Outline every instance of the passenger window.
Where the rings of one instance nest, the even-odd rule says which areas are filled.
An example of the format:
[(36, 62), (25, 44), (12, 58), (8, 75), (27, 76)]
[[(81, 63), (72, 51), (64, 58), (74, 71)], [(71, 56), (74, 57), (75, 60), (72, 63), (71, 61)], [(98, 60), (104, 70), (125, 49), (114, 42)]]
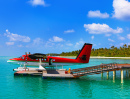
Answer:
[(46, 61), (46, 59), (43, 60)]
[(24, 57), (21, 58), (24, 59)]

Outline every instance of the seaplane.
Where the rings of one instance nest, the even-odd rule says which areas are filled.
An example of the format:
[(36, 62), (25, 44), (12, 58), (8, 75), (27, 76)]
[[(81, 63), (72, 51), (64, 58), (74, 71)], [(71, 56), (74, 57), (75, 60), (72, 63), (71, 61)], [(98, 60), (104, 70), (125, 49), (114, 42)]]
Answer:
[[(45, 54), (38, 53), (30, 54), (31, 53), (27, 54), (27, 53), (18, 58), (13, 58), (8, 60), (7, 62), (20, 65), (21, 66), (13, 71), (20, 71), (18, 70), (22, 69), (20, 70), (27, 69), (27, 66), (32, 66), (39, 67), (38, 70), (44, 70), (48, 67), (66, 66), (81, 64), (84, 64), (89, 62), (91, 52), (92, 46), (92, 44), (86, 43), (85, 43), (79, 53), (75, 59), (65, 58), (60, 57), (56, 57), (48, 55), (48, 56)], [(20, 67), (23, 66), (22, 68)]]

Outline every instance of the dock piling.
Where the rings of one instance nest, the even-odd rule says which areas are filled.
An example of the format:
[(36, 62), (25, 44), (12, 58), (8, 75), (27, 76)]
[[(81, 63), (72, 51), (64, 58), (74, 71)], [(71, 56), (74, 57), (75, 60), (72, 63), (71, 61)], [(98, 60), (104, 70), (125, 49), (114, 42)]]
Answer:
[(116, 75), (116, 71), (113, 71), (113, 80), (115, 80)]
[(123, 83), (123, 70), (121, 70), (121, 83)]
[(54, 67), (51, 67), (46, 70), (41, 71), (39, 72), (40, 71), (36, 68), (37, 69), (33, 69), (29, 68), (27, 71), (27, 67), (26, 69), (24, 65), (24, 67), (20, 67), (14, 70), (19, 72), (13, 73), (17, 75), (17, 74), (22, 75), (42, 75), (44, 77), (57, 77), (61, 78), (59, 77), (64, 78), (77, 78), (82, 76), (96, 74), (100, 74), (101, 72), (101, 76), (103, 79), (103, 73), (106, 72), (107, 72), (106, 75), (107, 75), (107, 79), (109, 79), (109, 72), (113, 71), (113, 82), (115, 82), (116, 75), (116, 71), (119, 70), (121, 71), (121, 83), (123, 83), (123, 75), (124, 77), (123, 73), (124, 71), (122, 70), (126, 70), (126, 77), (128, 77), (128, 75), (130, 79), (130, 65), (130, 64), (118, 64), (112, 63), (114, 64), (105, 64), (94, 66), (82, 68), (74, 69), (70, 70), (72, 71), (68, 73), (65, 72), (68, 70), (63, 69), (63, 67), (62, 65), (62, 69), (58, 69), (57, 65), (54, 70)]
[(121, 70), (121, 79), (123, 79), (123, 70)]
[(128, 71), (126, 69), (126, 77), (128, 77)]
[(129, 75), (128, 75), (130, 79), (130, 71), (129, 69), (128, 72)]
[(103, 78), (103, 72), (101, 72), (101, 78)]
[(109, 79), (109, 71), (107, 71), (107, 79)]

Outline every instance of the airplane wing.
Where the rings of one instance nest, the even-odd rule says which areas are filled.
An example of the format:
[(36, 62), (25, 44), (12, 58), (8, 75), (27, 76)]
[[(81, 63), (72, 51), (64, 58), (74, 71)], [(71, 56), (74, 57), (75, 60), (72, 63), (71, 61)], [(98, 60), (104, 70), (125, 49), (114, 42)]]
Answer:
[(46, 56), (46, 54), (36, 53), (32, 54), (27, 56), (32, 59), (45, 58)]

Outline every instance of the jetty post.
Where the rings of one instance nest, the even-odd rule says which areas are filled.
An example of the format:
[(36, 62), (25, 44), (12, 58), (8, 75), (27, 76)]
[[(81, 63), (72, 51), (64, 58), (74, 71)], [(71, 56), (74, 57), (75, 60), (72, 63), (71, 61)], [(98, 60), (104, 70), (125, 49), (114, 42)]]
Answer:
[(109, 79), (109, 71), (107, 71), (107, 79)]
[(128, 71), (126, 69), (126, 77), (128, 77)]
[(101, 78), (103, 78), (103, 70), (101, 73)]
[[(101, 73), (101, 78), (103, 78), (103, 71)], [(100, 68), (103, 70), (103, 66)]]
[(124, 70), (125, 72), (126, 70), (126, 74), (128, 78), (128, 74), (130, 79), (130, 64), (116, 64), (112, 63), (114, 64), (104, 64), (95, 66), (87, 67), (83, 68), (73, 69), (69, 72), (66, 71), (68, 70), (62, 69), (58, 69), (56, 65), (56, 69), (52, 69), (54, 68), (52, 66), (48, 71), (48, 69), (41, 71), (40, 71), (36, 68), (37, 69), (29, 68), (27, 71), (27, 68), (21, 67), (20, 66), (17, 70), (16, 68), (15, 71), (18, 71), (13, 74), (16, 75), (42, 75), (43, 78), (51, 77), (54, 78), (78, 78), (82, 76), (94, 74), (100, 74), (100, 72), (102, 77), (103, 77), (103, 73), (106, 72), (108, 73), (106, 73), (107, 75), (107, 79), (109, 79), (109, 72), (112, 71), (113, 71), (113, 82), (115, 82), (116, 75), (116, 71), (119, 70), (120, 70), (121, 78), (121, 83), (123, 83)]
[(130, 79), (130, 71), (129, 69), (128, 72), (129, 75), (128, 75)]
[(123, 83), (123, 68), (121, 71), (121, 83)]
[(113, 80), (115, 80), (116, 74), (116, 70), (114, 70), (113, 73)]

